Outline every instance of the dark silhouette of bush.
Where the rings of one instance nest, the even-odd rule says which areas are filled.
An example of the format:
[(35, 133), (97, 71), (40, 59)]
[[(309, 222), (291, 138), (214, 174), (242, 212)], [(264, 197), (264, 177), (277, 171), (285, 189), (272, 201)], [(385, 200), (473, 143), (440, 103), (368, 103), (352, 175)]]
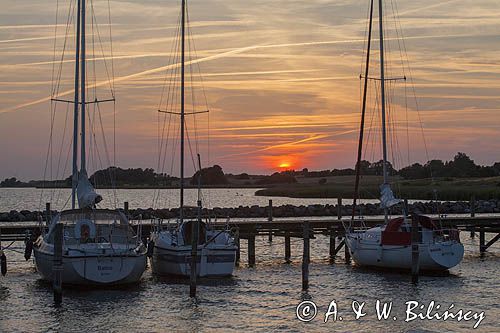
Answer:
[(256, 182), (257, 185), (278, 184), (287, 184), (296, 183), (297, 181), (293, 174), (293, 172), (289, 171), (279, 173), (278, 171), (270, 176), (266, 176)]
[[(214, 165), (213, 167), (203, 168), (201, 171), (201, 185), (223, 185), (229, 183), (222, 169), (219, 165)], [(193, 185), (197, 185), (199, 180), (200, 171), (197, 171), (191, 179), (190, 184)]]

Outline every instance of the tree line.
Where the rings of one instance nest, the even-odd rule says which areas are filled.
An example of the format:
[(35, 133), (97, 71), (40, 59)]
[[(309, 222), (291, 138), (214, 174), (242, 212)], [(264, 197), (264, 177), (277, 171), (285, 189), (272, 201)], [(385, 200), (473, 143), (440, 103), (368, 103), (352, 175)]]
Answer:
[[(449, 177), (456, 178), (472, 178), (500, 176), (500, 161), (490, 166), (477, 165), (466, 153), (458, 152), (451, 161), (431, 160), (424, 164), (416, 163), (398, 170), (394, 169), (391, 163), (387, 163), (388, 174), (392, 176), (398, 175), (405, 179), (416, 179)], [(106, 187), (161, 187), (178, 186), (179, 178), (163, 173), (157, 173), (151, 168), (132, 168), (124, 169), (117, 166), (98, 171), (91, 175), (90, 180), (93, 185), (101, 188)], [(261, 185), (287, 183), (295, 183), (297, 176), (316, 178), (322, 178), (332, 176), (342, 176), (355, 175), (356, 171), (352, 168), (315, 171), (310, 171), (306, 168), (300, 171), (292, 170), (274, 173), (268, 176), (251, 176), (246, 173), (238, 175), (224, 174), (222, 167), (218, 165), (201, 169), (201, 185), (224, 185), (229, 183), (227, 176), (233, 176), (237, 179), (243, 180), (253, 178), (256, 185)], [(71, 175), (65, 179), (52, 181), (35, 181), (23, 182), (18, 180), (14, 177), (6, 179), (0, 182), (0, 187), (71, 187)], [(383, 161), (371, 162), (364, 160), (359, 163), (361, 175), (383, 175)], [(198, 170), (190, 180), (190, 185), (197, 185), (200, 173)]]
[[(466, 153), (458, 152), (451, 161), (444, 161), (436, 159), (431, 160), (424, 164), (416, 163), (398, 170), (397, 171), (389, 161), (387, 165), (388, 174), (392, 176), (398, 175), (405, 179), (413, 179), (436, 178), (448, 177), (457, 178), (468, 178), (491, 177), (500, 176), (500, 162), (497, 162), (490, 166), (485, 166), (477, 165)], [(301, 171), (286, 171), (284, 172), (296, 176), (313, 177), (320, 178), (318, 177), (338, 176), (355, 175), (356, 171), (352, 168), (315, 171), (310, 171), (306, 168)], [(371, 162), (362, 159), (360, 166), (360, 175), (383, 175), (383, 161)]]

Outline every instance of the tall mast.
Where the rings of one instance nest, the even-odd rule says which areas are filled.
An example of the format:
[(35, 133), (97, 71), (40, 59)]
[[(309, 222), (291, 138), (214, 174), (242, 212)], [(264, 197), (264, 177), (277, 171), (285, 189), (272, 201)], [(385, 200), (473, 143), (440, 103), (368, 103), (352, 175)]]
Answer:
[(81, 165), (80, 167), (82, 172), (86, 170), (86, 141), (85, 137), (86, 131), (85, 127), (86, 105), (85, 106), (86, 98), (86, 85), (85, 81), (86, 77), (86, 50), (85, 43), (86, 39), (85, 32), (86, 21), (85, 16), (86, 9), (85, 6), (86, 0), (82, 0), (81, 3), (81, 89), (80, 87), (81, 93)]
[(374, 0), (371, 0), (370, 7), (369, 28), (368, 32), (367, 51), (365, 70), (364, 85), (361, 120), (360, 130), (356, 168), (355, 190), (354, 194), (352, 212), (352, 219), (354, 219), (356, 206), (356, 202), (358, 198), (359, 194), (360, 168), (362, 154), (364, 131), (366, 109), (367, 93), (369, 74), (370, 55), (371, 47), (371, 40), (372, 32), (373, 14)]
[(76, 201), (76, 191), (78, 180), (78, 165), (77, 161), (78, 157), (78, 119), (79, 97), (79, 76), (80, 54), (80, 0), (78, 0), (77, 5), (77, 20), (76, 39), (75, 74), (74, 97), (74, 117), (73, 140), (73, 156), (72, 179), (72, 209), (75, 209)]
[(181, 41), (181, 116), (180, 124), (181, 128), (180, 159), (180, 221), (182, 224), (184, 215), (183, 213), (184, 203), (184, 141), (185, 119), (185, 78), (185, 22), (186, 4), (186, 0), (182, 0), (182, 12)]
[[(388, 184), (387, 163), (387, 146), (386, 129), (385, 98), (385, 80), (384, 57), (384, 51), (383, 28), (383, 17), (382, 0), (379, 0), (379, 27), (380, 39), (379, 37), (380, 45), (380, 53), (381, 91), (381, 97), (382, 129), (383, 151), (383, 179), (384, 185)], [(384, 207), (385, 222), (388, 222), (388, 209)]]

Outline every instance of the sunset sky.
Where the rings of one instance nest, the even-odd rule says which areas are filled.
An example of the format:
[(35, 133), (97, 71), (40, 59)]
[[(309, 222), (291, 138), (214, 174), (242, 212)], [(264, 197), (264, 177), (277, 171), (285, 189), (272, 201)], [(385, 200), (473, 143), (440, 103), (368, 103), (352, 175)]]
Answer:
[[(268, 173), (288, 168), (316, 170), (351, 167), (355, 164), (360, 108), (360, 73), (362, 64), (368, 0), (225, 0), (190, 0), (189, 13), (210, 112), (210, 162), (205, 152), (204, 163), (220, 164), (226, 172)], [(450, 159), (458, 151), (467, 152), (477, 163), (488, 164), (500, 160), (500, 6), (499, 0), (401, 1), (385, 1), (389, 10), (397, 4), (430, 158)], [(38, 0), (0, 0), (0, 178), (15, 176), (23, 180), (43, 178), (50, 124), (50, 101), (56, 1)], [(123, 167), (157, 167), (157, 112), (170, 50), (172, 46), (180, 1), (137, 0), (133, 1), (111, 1), (114, 66), (116, 94), (117, 164)], [(425, 162), (426, 155), (414, 102), (408, 105), (410, 117), (409, 137), (412, 162)], [(99, 22), (107, 23), (107, 1), (93, 0)], [(66, 90), (71, 89), (72, 65), (69, 61), (62, 76), (62, 84)], [(59, 24), (64, 24), (69, 1), (59, 0)], [(390, 59), (399, 61), (398, 41), (393, 40)], [(105, 51), (109, 50), (108, 25), (102, 28)], [(112, 126), (112, 108), (103, 118), (106, 127)], [(389, 16), (387, 31), (389, 37), (394, 37), (394, 23)], [(61, 26), (56, 44), (59, 51), (65, 31)], [(206, 125), (201, 126), (200, 137), (207, 137)], [(59, 108), (64, 115), (66, 105)], [(375, 44), (375, 57), (379, 47)]]

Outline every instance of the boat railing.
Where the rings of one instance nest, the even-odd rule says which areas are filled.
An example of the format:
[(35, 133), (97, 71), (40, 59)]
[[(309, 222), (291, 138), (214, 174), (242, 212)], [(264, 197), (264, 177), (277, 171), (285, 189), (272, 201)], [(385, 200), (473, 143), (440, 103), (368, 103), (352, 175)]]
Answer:
[(439, 238), (445, 241), (448, 240), (452, 240), (460, 242), (460, 232), (458, 229), (450, 228), (443, 228), (439, 229), (433, 230), (433, 234), (434, 238)]

